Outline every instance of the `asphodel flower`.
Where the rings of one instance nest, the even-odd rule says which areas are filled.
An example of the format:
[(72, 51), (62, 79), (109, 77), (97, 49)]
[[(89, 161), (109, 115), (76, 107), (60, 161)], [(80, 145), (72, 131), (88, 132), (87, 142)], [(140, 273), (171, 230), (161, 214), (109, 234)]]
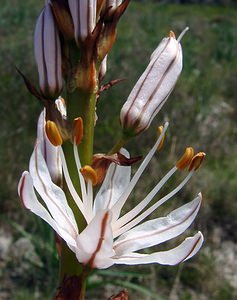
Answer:
[(59, 32), (55, 22), (54, 18), (50, 4), (46, 3), (42, 11), (37, 20), (34, 35), (34, 52), (38, 70), (39, 78), (39, 84), (41, 92), (46, 96), (54, 98), (59, 96), (59, 94), (63, 87), (62, 66), (62, 61), (61, 46), (59, 36)]
[[(200, 193), (191, 201), (174, 210), (166, 216), (144, 221), (150, 214), (180, 191), (193, 175), (204, 157), (205, 153), (199, 153), (193, 157), (193, 148), (188, 148), (183, 156), (155, 186), (142, 201), (126, 213), (121, 215), (121, 211), (142, 174), (156, 151), (162, 140), (168, 125), (165, 124), (164, 129), (132, 178), (131, 177), (131, 166), (122, 166), (112, 163), (109, 168), (103, 183), (95, 197), (93, 195), (93, 185), (96, 181), (96, 173), (89, 165), (82, 168), (76, 142), (72, 145), (74, 154), (75, 164), (77, 168), (81, 191), (81, 196), (78, 195), (70, 177), (62, 146), (57, 146), (60, 156), (66, 185), (80, 212), (84, 217), (87, 224), (84, 230), (80, 232), (73, 212), (69, 206), (63, 190), (58, 185), (54, 184), (42, 151), (41, 139), (37, 142), (30, 160), (29, 170), (23, 173), (19, 183), (18, 191), (24, 206), (43, 219), (58, 233), (76, 255), (79, 262), (91, 268), (107, 268), (114, 264), (125, 264), (129, 265), (153, 263), (168, 265), (175, 265), (192, 257), (200, 248), (203, 242), (203, 237), (200, 231), (193, 236), (186, 238), (181, 244), (167, 251), (154, 252), (150, 254), (140, 253), (140, 250), (157, 245), (176, 237), (183, 233), (191, 224), (195, 218), (200, 207), (202, 198)], [(166, 195), (160, 198), (156, 194), (176, 172), (188, 168), (188, 174), (175, 188)], [(77, 135), (81, 136), (82, 127), (78, 124), (79, 132), (74, 131), (74, 141), (79, 140)], [(122, 154), (129, 158), (129, 154), (125, 149), (121, 149)], [(151, 202), (156, 195), (156, 201)]]
[(183, 35), (187, 30), (187, 27), (181, 34), (178, 39), (176, 39), (174, 33), (170, 31), (170, 36), (163, 39), (151, 56), (148, 66), (135, 85), (123, 106), (120, 115), (121, 124), (125, 134), (130, 135), (135, 135), (147, 129), (155, 116), (160, 110), (166, 101), (173, 89), (182, 70), (182, 50), (180, 42)]
[(73, 20), (74, 30), (74, 36), (77, 43), (78, 45), (81, 42), (85, 41), (86, 38), (91, 34), (95, 27), (96, 23), (96, 4), (97, 0), (68, 0), (69, 7), (71, 15)]

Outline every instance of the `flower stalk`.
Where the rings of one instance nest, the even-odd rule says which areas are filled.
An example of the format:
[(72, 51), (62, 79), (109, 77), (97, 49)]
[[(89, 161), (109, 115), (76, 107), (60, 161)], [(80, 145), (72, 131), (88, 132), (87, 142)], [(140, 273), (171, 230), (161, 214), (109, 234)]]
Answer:
[[(163, 39), (151, 56), (148, 66), (132, 90), (120, 112), (121, 137), (108, 153), (94, 153), (94, 133), (97, 119), (96, 110), (102, 92), (121, 80), (115, 79), (105, 86), (101, 85), (102, 79), (106, 76), (107, 58), (115, 40), (117, 23), (129, 4), (129, 0), (117, 1), (52, 0), (47, 1), (36, 23), (35, 36), (35, 55), (39, 76), (39, 92), (29, 81), (24, 78), (28, 88), (44, 105), (44, 109), (40, 116), (38, 123), (37, 140), (30, 160), (29, 171), (24, 171), (19, 182), (18, 191), (23, 206), (47, 222), (55, 232), (58, 240), (57, 247), (60, 264), (60, 284), (54, 300), (85, 300), (86, 280), (92, 269), (104, 269), (116, 264), (134, 265), (156, 263), (167, 265), (175, 265), (192, 257), (198, 252), (203, 242), (203, 234), (199, 232), (183, 240), (181, 244), (169, 250), (150, 253), (144, 250), (179, 236), (192, 224), (201, 206), (202, 197), (200, 193), (191, 201), (178, 207), (164, 217), (148, 219), (153, 212), (179, 192), (195, 174), (206, 156), (203, 152), (196, 153), (192, 147), (188, 147), (183, 155), (161, 180), (160, 178), (145, 198), (124, 214), (123, 208), (152, 158), (163, 147), (165, 134), (168, 128), (168, 122), (158, 128), (158, 137), (153, 146), (132, 177), (131, 165), (139, 161), (142, 157), (132, 157), (124, 147), (130, 139), (148, 129), (156, 115), (170, 95), (182, 70), (182, 50), (180, 42), (186, 28), (177, 39), (171, 30), (169, 37)], [(159, 190), (174, 176), (180, 172), (186, 173), (184, 179), (166, 195), (159, 199)], [(65, 101), (58, 94), (64, 89)], [(118, 295), (126, 299), (129, 295), (125, 292)]]

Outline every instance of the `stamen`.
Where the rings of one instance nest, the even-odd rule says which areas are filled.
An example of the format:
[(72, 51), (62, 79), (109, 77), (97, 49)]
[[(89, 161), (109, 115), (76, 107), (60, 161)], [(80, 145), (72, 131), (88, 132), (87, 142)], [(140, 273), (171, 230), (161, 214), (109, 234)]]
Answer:
[(55, 122), (49, 120), (46, 122), (45, 129), (46, 133), (48, 138), (53, 145), (56, 146), (62, 145), (62, 138), (59, 131), (57, 126)]
[(206, 155), (204, 152), (200, 152), (196, 154), (192, 159), (191, 163), (189, 167), (189, 171), (193, 171), (191, 170), (195, 171), (200, 167)]
[(181, 33), (178, 38), (177, 41), (178, 42), (180, 42), (182, 38), (189, 29), (189, 27), (186, 27)]
[(67, 166), (66, 161), (62, 148), (60, 146), (59, 150), (61, 151), (59, 151), (62, 163), (63, 171), (65, 180), (71, 195), (81, 212), (85, 217), (84, 209), (84, 206), (81, 199), (78, 194), (71, 180)]
[(80, 169), (80, 171), (84, 178), (88, 183), (89, 179), (92, 183), (92, 185), (96, 185), (98, 180), (96, 171), (90, 166), (88, 165), (85, 166)]
[(73, 147), (74, 155), (75, 160), (77, 169), (80, 182), (81, 189), (83, 202), (85, 204), (87, 201), (87, 194), (86, 190), (85, 181), (80, 171), (81, 167), (81, 164), (79, 156), (77, 147), (75, 143), (73, 143)]
[(85, 208), (87, 215), (88, 221), (87, 219), (88, 224), (92, 219), (93, 217), (93, 189), (91, 180), (88, 180), (87, 185), (87, 190), (88, 196), (87, 203), (85, 203)]
[(185, 179), (172, 191), (158, 201), (153, 205), (150, 207), (140, 215), (122, 227), (121, 227), (113, 232), (113, 237), (115, 238), (122, 234), (123, 233), (129, 230), (138, 224), (142, 221), (148, 216), (155, 210), (164, 203), (172, 197), (183, 188), (185, 184), (189, 181), (194, 173), (192, 170), (191, 172), (189, 172)]
[(178, 169), (175, 167), (173, 167), (157, 184), (145, 198), (140, 203), (127, 213), (117, 220), (114, 224), (113, 229), (117, 229), (121, 227), (128, 222), (137, 216), (152, 200), (159, 191), (164, 185), (172, 176), (176, 171)]
[(176, 167), (180, 169), (180, 170), (184, 170), (187, 166), (189, 166), (193, 158), (194, 154), (194, 149), (191, 147), (187, 147), (184, 154), (183, 155), (178, 161), (176, 164)]
[[(165, 138), (165, 134), (164, 134), (161, 140), (161, 141), (158, 146), (157, 148), (158, 152), (163, 146)], [(164, 129), (164, 127), (163, 126), (159, 126), (157, 130), (158, 132), (159, 137), (162, 133)]]
[(75, 142), (76, 145), (79, 145), (80, 144), (83, 137), (83, 119), (80, 117), (76, 118), (75, 118), (73, 122), (72, 134), (72, 138), (73, 142)]
[(176, 39), (175, 33), (171, 30), (169, 33), (169, 37), (172, 38)]
[(119, 216), (120, 212), (128, 197), (132, 191), (139, 179), (145, 169), (156, 151), (158, 146), (160, 143), (170, 123), (166, 122), (164, 126), (164, 129), (156, 142), (139, 167), (126, 189), (112, 208), (113, 218), (113, 220), (117, 220)]

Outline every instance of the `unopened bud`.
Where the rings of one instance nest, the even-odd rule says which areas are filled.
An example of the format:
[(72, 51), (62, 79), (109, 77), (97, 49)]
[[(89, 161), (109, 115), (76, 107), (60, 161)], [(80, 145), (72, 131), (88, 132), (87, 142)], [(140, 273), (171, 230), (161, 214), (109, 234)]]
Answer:
[(189, 171), (193, 171), (191, 170), (195, 171), (200, 167), (206, 155), (204, 152), (200, 152), (196, 154), (193, 158), (189, 167)]
[(56, 146), (62, 145), (62, 138), (57, 126), (55, 122), (49, 120), (46, 122), (45, 129), (46, 133), (48, 138), (53, 145)]
[(83, 167), (80, 170), (81, 173), (86, 181), (90, 181), (89, 180), (92, 182), (92, 185), (96, 185), (98, 180), (97, 181), (97, 176), (96, 172), (91, 166), (87, 165)]
[(97, 44), (97, 52), (98, 58), (99, 60), (103, 60), (106, 55), (108, 54), (114, 43), (116, 38), (116, 29), (118, 21), (125, 11), (130, 1), (131, 0), (124, 0), (122, 1), (105, 1), (104, 6), (104, 8), (102, 12), (104, 24), (103, 29), (100, 35), (100, 37)]
[(72, 135), (72, 139), (74, 143), (75, 141), (76, 145), (79, 145), (80, 144), (83, 136), (83, 121), (81, 117), (77, 117), (79, 118), (75, 118), (73, 122)]
[(120, 116), (121, 124), (126, 135), (135, 135), (147, 129), (154, 118), (166, 101), (173, 89), (182, 69), (182, 49), (180, 44), (171, 33), (170, 37), (164, 38), (151, 56), (150, 62), (146, 69), (136, 84), (122, 108)]
[[(157, 148), (158, 152), (162, 147), (165, 139), (165, 134), (164, 134)], [(157, 130), (159, 137), (161, 135), (164, 129), (164, 127), (163, 126), (159, 126)]]
[(34, 49), (35, 57), (38, 69), (39, 79), (39, 85), (42, 93), (46, 96), (53, 97), (57, 97), (62, 89), (63, 85), (62, 72), (62, 65), (61, 48), (58, 29), (57, 29), (51, 7), (49, 4), (46, 4), (40, 15), (37, 20), (34, 35)]
[(68, 1), (70, 12), (72, 16), (74, 27), (74, 36), (77, 43), (78, 44), (83, 41), (91, 34), (95, 27), (96, 23), (96, 1), (94, 0), (68, 0)]
[(194, 149), (191, 147), (187, 147), (184, 154), (183, 155), (178, 161), (176, 164), (176, 167), (181, 170), (185, 169), (188, 165), (189, 166), (193, 158), (194, 154)]

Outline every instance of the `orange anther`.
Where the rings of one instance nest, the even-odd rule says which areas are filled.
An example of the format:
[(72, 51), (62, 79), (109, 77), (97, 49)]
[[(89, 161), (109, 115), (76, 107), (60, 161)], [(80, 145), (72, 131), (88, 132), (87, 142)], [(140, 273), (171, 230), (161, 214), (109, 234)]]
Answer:
[(175, 166), (181, 170), (185, 169), (191, 162), (193, 158), (194, 154), (194, 149), (191, 147), (187, 147), (184, 154), (183, 155), (178, 161)]
[(199, 168), (203, 161), (206, 155), (204, 152), (200, 152), (198, 153), (193, 157), (188, 170), (190, 171), (194, 170), (195, 171)]
[(169, 37), (172, 38), (176, 39), (176, 37), (173, 31), (170, 31), (169, 33)]
[(72, 135), (72, 139), (74, 143), (75, 141), (76, 145), (79, 145), (80, 144), (83, 137), (83, 119), (81, 117), (75, 118), (73, 122)]
[[(165, 136), (164, 134), (157, 148), (158, 152), (162, 147), (165, 139)], [(164, 128), (162, 127), (164, 126), (159, 126), (157, 130), (159, 136), (160, 135), (162, 134)]]
[(83, 167), (80, 170), (81, 173), (86, 181), (89, 181), (89, 179), (92, 183), (92, 185), (96, 185), (98, 181), (97, 177), (97, 173), (96, 172), (91, 166), (87, 165)]
[(53, 145), (56, 146), (62, 145), (63, 140), (62, 139), (61, 135), (55, 122), (49, 120), (46, 122), (45, 129), (46, 133), (48, 138)]

